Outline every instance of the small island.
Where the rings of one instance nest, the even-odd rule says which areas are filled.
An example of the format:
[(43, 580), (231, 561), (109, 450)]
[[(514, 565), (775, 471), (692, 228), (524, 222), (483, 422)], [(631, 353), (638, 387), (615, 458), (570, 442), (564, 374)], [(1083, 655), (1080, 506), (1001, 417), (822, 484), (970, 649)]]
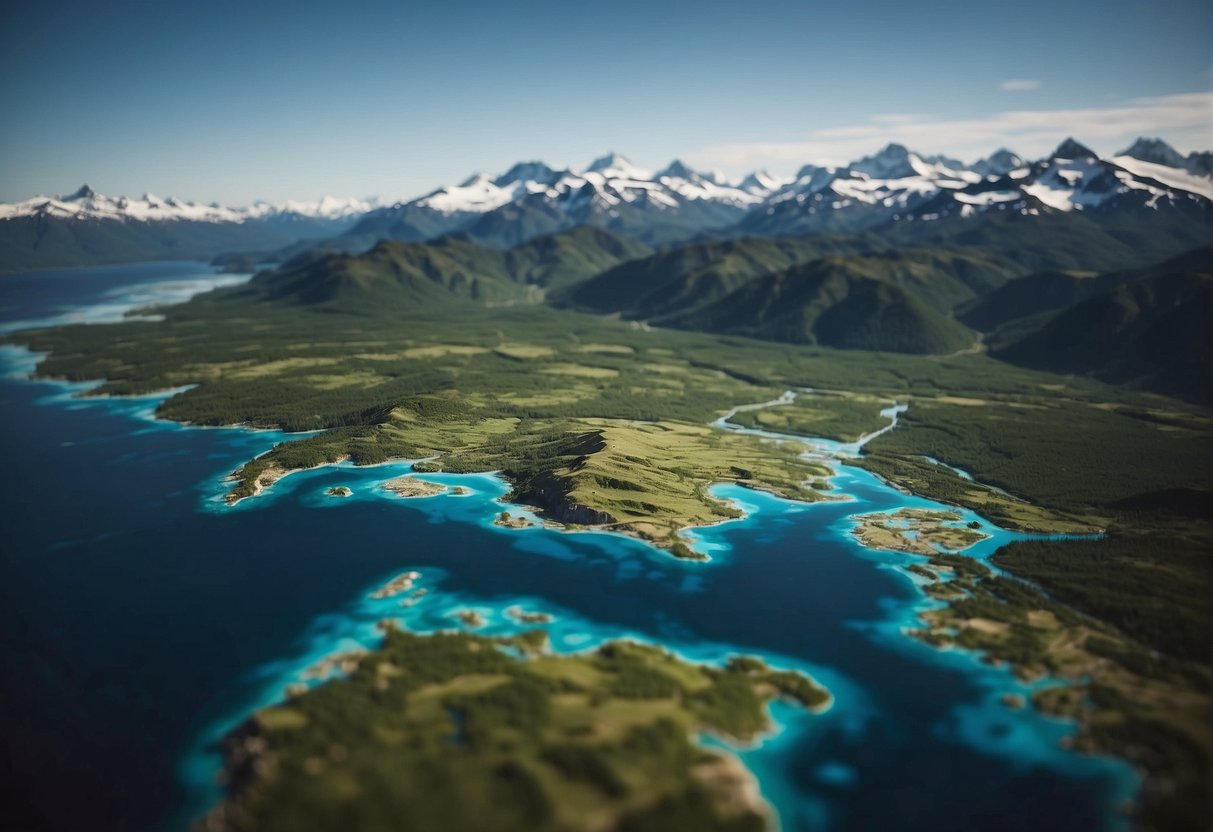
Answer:
[(852, 532), (865, 547), (879, 550), (933, 556), (944, 550), (954, 552), (962, 551), (990, 536), (963, 524), (959, 512), (947, 510), (903, 509), (894, 512), (860, 515), (854, 518), (858, 523)]
[(352, 496), (352, 490), (346, 486), (336, 486), (328, 488), (325, 492), (327, 496), (342, 498)]
[(413, 606), (420, 602), (425, 595), (428, 594), (428, 589), (424, 588), (419, 588), (412, 591), (407, 598), (402, 599), (399, 603), (400, 606), (405, 608)]
[(418, 571), (409, 571), (395, 577), (371, 594), (372, 599), (379, 600), (396, 596), (412, 590), (416, 581), (420, 579), (421, 575)]
[(439, 495), (447, 491), (446, 486), (421, 480), (409, 475), (405, 475), (383, 482), (381, 488), (390, 491), (403, 498), (419, 498)]
[(829, 694), (799, 672), (774, 670), (756, 658), (736, 657), (723, 668), (689, 663), (658, 647), (620, 640), (581, 655), (548, 654), (542, 631), (501, 639), (454, 631), (423, 635), (385, 626), (383, 646), (361, 658), (354, 669), (257, 713), (222, 741), (229, 795), (205, 820), (207, 830), (300, 830), (334, 828), (334, 818), (353, 819), (349, 828), (433, 830), (483, 829), (486, 817), (498, 831), (586, 828), (587, 816), (601, 829), (759, 830), (773, 826), (773, 814), (754, 778), (734, 755), (699, 743), (706, 733), (745, 743), (772, 727), (766, 705), (777, 697), (816, 712), (830, 704)]
[(527, 611), (518, 606), (511, 606), (505, 610), (505, 615), (510, 618), (520, 623), (535, 624), (549, 623), (555, 619), (551, 614), (538, 611)]
[(486, 623), (485, 619), (480, 613), (473, 610), (462, 609), (451, 613), (466, 627), (476, 629), (483, 627)]
[(506, 528), (515, 529), (523, 529), (532, 527), (536, 524), (529, 519), (521, 515), (512, 515), (507, 511), (502, 511), (494, 520), (494, 525)]

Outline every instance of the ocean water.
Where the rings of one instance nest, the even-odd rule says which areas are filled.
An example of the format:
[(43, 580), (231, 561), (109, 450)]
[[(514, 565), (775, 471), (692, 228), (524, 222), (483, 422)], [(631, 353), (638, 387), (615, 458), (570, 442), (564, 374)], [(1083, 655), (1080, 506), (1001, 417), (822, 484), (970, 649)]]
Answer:
[[(494, 527), (506, 485), (494, 475), (421, 475), (422, 479), (465, 488), (468, 494), (403, 500), (380, 489), (381, 482), (409, 471), (408, 461), (362, 469), (343, 464), (290, 475), (264, 494), (230, 508), (222, 504), (222, 476), (283, 437), (272, 432), (185, 428), (154, 419), (158, 399), (80, 399), (83, 386), (27, 381), (34, 357), (10, 347), (0, 351), (3, 536), (3, 773), (17, 799), (5, 802), (5, 829), (182, 830), (217, 798), (215, 739), (259, 706), (274, 701), (320, 657), (376, 643), (375, 622), (390, 616), (422, 631), (459, 627), (456, 610), (477, 610), (490, 634), (527, 630), (506, 612), (513, 607), (550, 613), (553, 650), (577, 652), (618, 637), (659, 643), (692, 660), (718, 663), (739, 652), (810, 674), (832, 691), (833, 704), (819, 715), (776, 703), (774, 731), (748, 748), (731, 748), (757, 776), (784, 829), (1113, 830), (1128, 826), (1117, 808), (1139, 785), (1129, 766), (1060, 749), (1073, 725), (1000, 704), (1003, 693), (1029, 691), (1010, 674), (965, 651), (936, 651), (903, 635), (927, 600), (900, 556), (866, 550), (851, 536), (852, 514), (935, 505), (900, 493), (865, 472), (843, 467), (832, 483), (850, 500), (803, 505), (723, 484), (714, 493), (745, 508), (747, 516), (691, 535), (710, 563), (684, 563), (617, 534)], [(166, 263), (4, 277), (0, 282), (0, 328), (63, 318), (101, 322), (118, 318), (124, 309), (188, 295), (219, 279), (199, 264)], [(368, 597), (384, 581), (414, 569), (427, 593), (410, 606)], [(968, 552), (984, 559), (1012, 535), (980, 521), (991, 538)], [(347, 499), (324, 495), (335, 484), (354, 491)]]

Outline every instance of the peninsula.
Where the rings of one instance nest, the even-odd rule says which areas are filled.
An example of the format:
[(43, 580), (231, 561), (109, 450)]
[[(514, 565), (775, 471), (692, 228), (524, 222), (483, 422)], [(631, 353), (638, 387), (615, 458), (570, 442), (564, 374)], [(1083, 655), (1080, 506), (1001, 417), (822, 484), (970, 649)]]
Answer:
[(422, 636), (387, 626), (381, 649), (345, 661), (357, 663), (345, 677), (331, 680), (254, 715), (224, 742), (230, 797), (203, 823), (207, 830), (325, 830), (341, 824), (361, 829), (473, 830), (492, 817), (494, 829), (523, 831), (581, 828), (588, 816), (603, 830), (652, 828), (739, 831), (768, 828), (772, 815), (753, 778), (730, 753), (704, 747), (695, 739), (706, 732), (744, 742), (768, 729), (767, 702), (778, 697), (816, 711), (828, 706), (830, 696), (801, 673), (773, 670), (755, 659), (737, 657), (723, 669), (685, 662), (653, 646), (616, 641), (584, 655), (548, 654), (542, 630), (502, 640), (454, 632)]

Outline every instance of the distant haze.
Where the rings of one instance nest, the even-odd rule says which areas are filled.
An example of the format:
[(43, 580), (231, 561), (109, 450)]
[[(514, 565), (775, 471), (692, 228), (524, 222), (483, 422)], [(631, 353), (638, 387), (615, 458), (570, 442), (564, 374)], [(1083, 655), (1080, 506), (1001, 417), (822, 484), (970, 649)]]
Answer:
[(69, 192), (85, 181), (103, 193), (136, 195), (145, 191), (237, 205), (259, 200), (317, 199), (324, 195), (412, 197), (480, 170), (501, 172), (520, 159), (577, 167), (612, 149), (653, 170), (676, 158), (737, 177), (757, 168), (789, 176), (803, 163), (849, 161), (895, 140), (926, 153), (946, 153), (970, 161), (1005, 145), (1028, 157), (1043, 155), (1069, 134), (1107, 155), (1121, 150), (1139, 135), (1159, 136), (1183, 152), (1213, 147), (1213, 7), (1207, 0), (1026, 2), (1009, 5), (944, 0), (926, 5), (897, 2), (653, 2), (504, 4), (455, 0), (441, 4), (278, 2), (68, 2), (5, 4), (0, 21), (0, 201)]

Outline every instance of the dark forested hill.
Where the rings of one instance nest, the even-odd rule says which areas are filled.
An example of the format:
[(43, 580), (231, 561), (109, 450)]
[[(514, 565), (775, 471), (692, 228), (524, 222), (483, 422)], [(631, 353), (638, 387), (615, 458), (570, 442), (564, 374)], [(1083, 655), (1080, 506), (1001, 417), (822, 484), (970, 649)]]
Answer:
[(1085, 374), (1114, 383), (1130, 383), (1155, 391), (1204, 402), (1213, 401), (1213, 383), (1209, 370), (1213, 356), (1210, 339), (1213, 316), (1213, 260), (1208, 249), (1202, 249), (1154, 268), (1090, 279), (1093, 286), (1112, 286), (1069, 306), (994, 352), (997, 358), (1026, 366), (1066, 373)]
[(961, 306), (957, 311), (957, 317), (971, 327), (988, 332), (1012, 321), (1059, 310), (1123, 284), (1162, 274), (1188, 272), (1209, 272), (1213, 261), (1213, 249), (1205, 247), (1192, 250), (1163, 262), (1145, 267), (1098, 274), (1078, 271), (1053, 271), (1039, 272), (1009, 281), (992, 291)]
[(935, 310), (905, 288), (849, 268), (844, 260), (821, 259), (781, 272), (766, 275), (747, 282), (716, 301), (684, 313), (673, 313), (655, 320), (656, 325), (757, 337), (763, 339), (845, 348), (910, 353), (951, 353), (973, 345), (975, 335), (957, 322)]
[(365, 254), (306, 253), (275, 270), (259, 274), (241, 291), (280, 303), (333, 306), (345, 309), (431, 305), (461, 299), (487, 303), (538, 302), (547, 287), (564, 285), (597, 274), (623, 261), (647, 254), (649, 250), (640, 244), (599, 229), (583, 228), (536, 239), (504, 251), (482, 247), (461, 236), (449, 236), (427, 243), (407, 243), (383, 240)]

